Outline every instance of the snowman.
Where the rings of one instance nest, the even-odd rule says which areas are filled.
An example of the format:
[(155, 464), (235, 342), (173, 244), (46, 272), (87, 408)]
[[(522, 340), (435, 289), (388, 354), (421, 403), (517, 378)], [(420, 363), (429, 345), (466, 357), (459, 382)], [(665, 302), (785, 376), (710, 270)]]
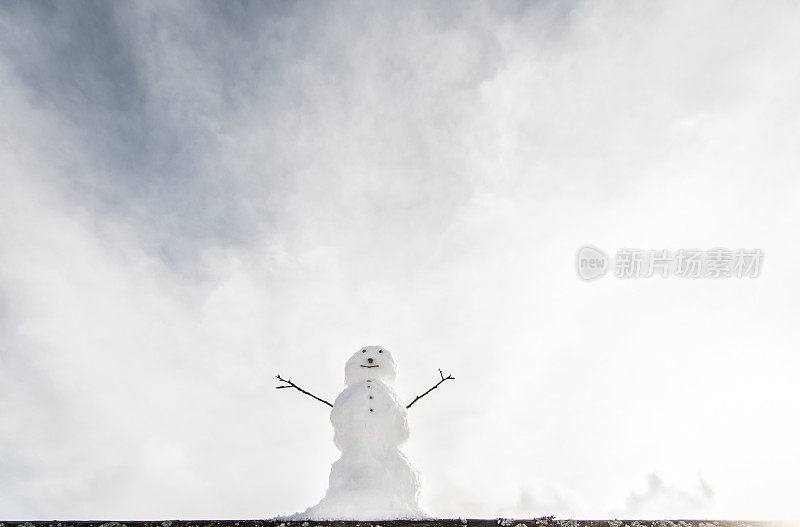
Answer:
[(332, 464), (327, 493), (318, 504), (288, 518), (317, 520), (328, 519), (353, 520), (402, 519), (418, 519), (427, 517), (418, 504), (420, 489), (419, 474), (399, 448), (410, 437), (406, 410), (446, 380), (455, 379), (440, 372), (441, 380), (406, 406), (400, 403), (394, 389), (397, 367), (391, 353), (383, 346), (367, 346), (356, 351), (345, 365), (345, 388), (332, 404), (310, 393), (278, 375), (278, 379), (285, 384), (276, 388), (294, 388), (331, 407), (330, 419), (334, 430), (334, 442), (342, 456)]

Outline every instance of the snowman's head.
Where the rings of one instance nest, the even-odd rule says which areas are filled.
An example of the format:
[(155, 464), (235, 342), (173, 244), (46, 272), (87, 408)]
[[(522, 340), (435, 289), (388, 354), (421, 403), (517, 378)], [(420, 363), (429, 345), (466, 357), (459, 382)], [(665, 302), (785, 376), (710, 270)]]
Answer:
[(390, 352), (382, 346), (367, 346), (358, 349), (346, 363), (345, 372), (345, 384), (349, 386), (355, 383), (371, 379), (378, 379), (389, 385), (393, 384), (396, 378), (397, 368), (396, 364)]

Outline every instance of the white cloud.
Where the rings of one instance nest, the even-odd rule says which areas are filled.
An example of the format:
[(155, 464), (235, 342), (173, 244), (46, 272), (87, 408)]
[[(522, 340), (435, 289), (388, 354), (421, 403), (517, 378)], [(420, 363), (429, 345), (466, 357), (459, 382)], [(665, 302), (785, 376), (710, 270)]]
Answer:
[(630, 494), (626, 501), (625, 511), (626, 517), (635, 518), (701, 518), (708, 517), (709, 509), (714, 499), (714, 489), (703, 479), (702, 475), (697, 474), (696, 488), (688, 489), (683, 489), (664, 481), (658, 473), (651, 473), (646, 476), (646, 489), (642, 491), (635, 491)]

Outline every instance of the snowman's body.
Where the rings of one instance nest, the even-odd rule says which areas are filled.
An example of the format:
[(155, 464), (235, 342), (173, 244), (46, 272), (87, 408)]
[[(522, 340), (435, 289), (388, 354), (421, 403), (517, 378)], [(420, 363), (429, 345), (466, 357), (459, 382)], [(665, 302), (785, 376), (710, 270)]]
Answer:
[(406, 408), (399, 402), (393, 388), (397, 368), (388, 350), (379, 346), (370, 346), (359, 350), (348, 362), (345, 369), (345, 381), (347, 388), (336, 398), (330, 416), (334, 431), (334, 441), (342, 456), (331, 467), (328, 491), (320, 503), (300, 514), (297, 518), (370, 520), (426, 517), (418, 505), (419, 489), (419, 475), (399, 448), (408, 439), (409, 433)]

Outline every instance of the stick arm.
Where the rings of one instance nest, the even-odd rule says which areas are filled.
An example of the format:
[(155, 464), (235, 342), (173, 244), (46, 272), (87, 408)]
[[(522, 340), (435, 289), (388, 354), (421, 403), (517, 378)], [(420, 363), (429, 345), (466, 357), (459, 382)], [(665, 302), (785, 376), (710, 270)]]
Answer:
[(417, 396), (406, 408), (407, 410), (415, 403), (420, 399), (438, 387), (439, 385), (448, 380), (456, 380), (452, 375), (444, 376), (441, 369), (439, 369), (441, 380), (439, 381), (432, 387), (422, 394)]
[(278, 374), (276, 377), (281, 382), (285, 383), (284, 385), (276, 386), (276, 389), (294, 388), (307, 395), (333, 408), (333, 404), (321, 398), (316, 396), (294, 384), (291, 380), (285, 379)]

